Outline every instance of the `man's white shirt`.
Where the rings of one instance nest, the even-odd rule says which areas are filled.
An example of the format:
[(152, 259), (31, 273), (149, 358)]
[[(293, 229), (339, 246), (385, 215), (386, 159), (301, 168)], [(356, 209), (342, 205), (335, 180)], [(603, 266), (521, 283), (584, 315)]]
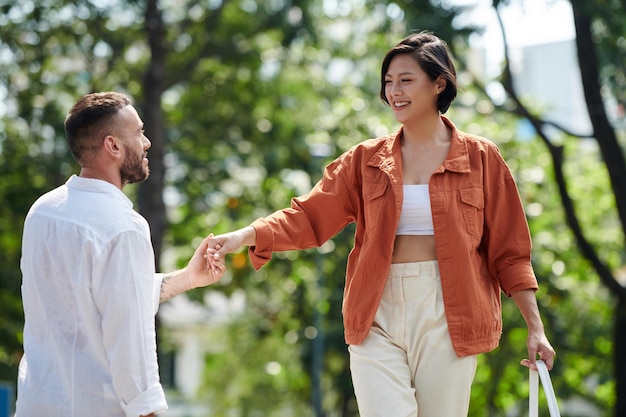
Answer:
[(155, 322), (162, 276), (155, 274), (154, 258), (148, 223), (133, 208), (131, 202), (121, 190), (106, 181), (71, 176), (65, 184), (39, 198), (28, 213), (24, 228), (21, 265), (23, 277), (22, 292), (25, 315), (24, 340), (24, 355), (20, 364), (18, 383), (17, 417), (43, 415), (51, 417), (96, 416), (137, 416), (165, 410), (167, 405), (159, 379), (156, 351)]

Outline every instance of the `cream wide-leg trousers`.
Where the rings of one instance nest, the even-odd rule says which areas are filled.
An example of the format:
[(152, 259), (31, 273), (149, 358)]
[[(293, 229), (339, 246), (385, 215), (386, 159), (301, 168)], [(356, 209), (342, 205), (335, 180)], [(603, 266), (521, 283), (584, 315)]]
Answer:
[(458, 357), (453, 350), (445, 316), (438, 265), (437, 260), (421, 262), (392, 264), (386, 283), (382, 299), (369, 334), (361, 344), (349, 346), (351, 373), (359, 411), (361, 417), (467, 417), (472, 383), (476, 370), (477, 356)]

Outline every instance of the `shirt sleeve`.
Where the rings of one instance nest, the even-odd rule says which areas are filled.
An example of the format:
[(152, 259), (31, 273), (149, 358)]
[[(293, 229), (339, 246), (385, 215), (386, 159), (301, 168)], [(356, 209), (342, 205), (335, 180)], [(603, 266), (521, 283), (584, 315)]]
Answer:
[(153, 297), (154, 309), (154, 315), (156, 316), (157, 313), (160, 305), (161, 289), (163, 284), (163, 279), (165, 274), (161, 273), (156, 273), (154, 277), (155, 281)]
[(149, 238), (138, 232), (128, 231), (119, 235), (106, 246), (98, 259), (102, 260), (103, 264), (93, 287), (93, 297), (100, 313), (104, 348), (109, 361), (113, 386), (127, 417), (134, 417), (160, 412), (168, 408), (162, 387), (159, 380), (156, 346), (155, 317), (161, 280), (155, 275), (154, 258)]

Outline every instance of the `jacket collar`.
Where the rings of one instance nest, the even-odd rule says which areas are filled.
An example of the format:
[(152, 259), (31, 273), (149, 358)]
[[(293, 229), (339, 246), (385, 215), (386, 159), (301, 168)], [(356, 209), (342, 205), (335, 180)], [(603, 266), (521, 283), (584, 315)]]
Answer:
[(402, 157), (394, 158), (394, 154), (398, 154), (401, 152), (400, 143), (400, 139), (402, 135), (402, 127), (396, 133), (388, 135), (382, 138), (382, 144), (379, 148), (369, 160), (366, 165), (368, 166), (381, 169), (383, 171), (388, 172), (393, 168), (401, 168)]
[(442, 172), (445, 170), (461, 173), (466, 173), (470, 172), (470, 160), (467, 142), (465, 135), (457, 129), (451, 121), (446, 116), (441, 116), (442, 120), (451, 131), (452, 133), (450, 149), (442, 165), (434, 172)]
[[(466, 173), (470, 172), (470, 160), (466, 137), (455, 126), (447, 117), (441, 116), (442, 121), (450, 128), (452, 133), (450, 150), (443, 163), (435, 172), (442, 172), (446, 170), (461, 173)], [(393, 157), (401, 152), (400, 141), (402, 134), (402, 127), (395, 133), (383, 137), (383, 143), (375, 154), (370, 159), (366, 165), (377, 168), (387, 172), (393, 167), (402, 170), (402, 157)]]

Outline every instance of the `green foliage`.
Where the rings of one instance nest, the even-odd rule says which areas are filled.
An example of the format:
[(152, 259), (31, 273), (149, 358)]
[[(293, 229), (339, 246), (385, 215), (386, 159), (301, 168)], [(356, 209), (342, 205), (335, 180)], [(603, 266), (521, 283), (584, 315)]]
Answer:
[(593, 2), (582, 0), (571, 0), (573, 4), (577, 4), (586, 15), (593, 17), (593, 40), (596, 45), (596, 53), (600, 63), (601, 73), (604, 82), (619, 105), (623, 107), (626, 103), (626, 43), (623, 36), (626, 31), (626, 24), (623, 18), (624, 3), (619, 0), (597, 0)]
[[(0, 380), (15, 381), (17, 363), (21, 355), (23, 316), (20, 297), (21, 276), (19, 268), (22, 225), (29, 207), (39, 195), (61, 184), (77, 169), (67, 149), (63, 132), (63, 120), (65, 114), (77, 96), (91, 90), (91, 82), (106, 70), (106, 57), (97, 55), (102, 48), (99, 38), (113, 32), (102, 28), (105, 23), (95, 6), (85, 3), (78, 4), (57, 2), (53, 5), (43, 1), (19, 3), (0, 1), (0, 59), (2, 67), (0, 74), (0, 94), (3, 103), (0, 107), (0, 180), (0, 250), (3, 267), (0, 273)], [(90, 25), (90, 20), (95, 20), (97, 24)]]

